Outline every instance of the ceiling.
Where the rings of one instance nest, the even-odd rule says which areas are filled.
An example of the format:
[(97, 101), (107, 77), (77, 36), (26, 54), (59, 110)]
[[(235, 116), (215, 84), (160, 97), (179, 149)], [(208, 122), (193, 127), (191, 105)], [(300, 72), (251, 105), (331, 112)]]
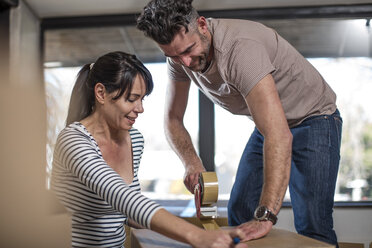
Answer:
[[(119, 14), (132, 13), (139, 13), (149, 0), (77, 0), (23, 0), (34, 12), (39, 18), (52, 17), (80, 16), (95, 15)], [(199, 10), (220, 10), (231, 9), (254, 8), (282, 7), (295, 6), (308, 6), (329, 5), (352, 4), (366, 4), (371, 3), (371, 0), (289, 0), (193, 0), (193, 6)]]
[[(155, 62), (164, 61), (164, 56), (154, 42), (147, 38), (133, 26), (123, 25), (76, 28), (74, 27), (45, 30), (45, 43), (44, 60), (51, 66), (78, 66), (95, 61), (97, 57), (111, 51), (119, 50), (135, 54), (144, 62)], [(297, 48), (304, 56), (345, 56), (369, 54), (369, 47), (368, 40), (362, 44), (356, 45), (362, 38), (354, 32), (354, 25), (349, 22), (332, 19), (292, 19), (290, 20), (266, 20), (260, 21), (273, 28)], [(23, 0), (42, 21), (51, 18), (60, 18), (64, 20), (78, 16), (97, 16), (129, 14), (138, 14), (149, 0), (62, 0)], [(360, 4), (371, 4), (371, 0), (315, 0), (309, 1), (299, 0), (194, 0), (193, 5), (201, 11), (264, 8), (314, 6)], [(357, 25), (365, 26), (365, 22)]]

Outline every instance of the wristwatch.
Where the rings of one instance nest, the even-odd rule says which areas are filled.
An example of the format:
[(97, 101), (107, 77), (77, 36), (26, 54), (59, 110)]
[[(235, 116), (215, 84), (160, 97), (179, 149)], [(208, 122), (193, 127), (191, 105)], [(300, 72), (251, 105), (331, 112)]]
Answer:
[(270, 221), (275, 225), (277, 221), (277, 216), (273, 213), (265, 206), (258, 206), (255, 211), (254, 214), (254, 219), (260, 221)]

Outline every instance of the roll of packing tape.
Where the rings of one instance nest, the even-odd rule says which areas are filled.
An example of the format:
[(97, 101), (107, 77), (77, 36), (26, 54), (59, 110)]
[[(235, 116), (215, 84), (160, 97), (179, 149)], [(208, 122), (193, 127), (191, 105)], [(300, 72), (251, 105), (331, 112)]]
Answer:
[(201, 187), (202, 187), (201, 192), (201, 206), (208, 205), (212, 204), (217, 202), (218, 198), (218, 181), (217, 176), (215, 172), (202, 172), (199, 178)]
[(197, 218), (201, 218), (201, 186), (199, 182), (195, 187), (194, 190), (194, 196), (196, 211)]

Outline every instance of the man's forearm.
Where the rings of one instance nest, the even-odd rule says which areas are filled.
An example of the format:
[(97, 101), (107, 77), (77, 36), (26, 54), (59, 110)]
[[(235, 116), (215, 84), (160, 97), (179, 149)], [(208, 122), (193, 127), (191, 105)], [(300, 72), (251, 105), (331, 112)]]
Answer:
[(196, 164), (201, 163), (201, 161), (195, 150), (194, 146), (193, 146), (191, 138), (189, 134), (181, 121), (172, 119), (167, 119), (165, 123), (165, 134), (169, 143), (173, 149), (179, 157), (183, 163), (186, 168), (188, 164)]
[(280, 143), (278, 143), (278, 139), (265, 139), (264, 148), (264, 182), (260, 201), (260, 205), (265, 205), (270, 209), (276, 214), (278, 213), (281, 207), (282, 203), (288, 184), (290, 175), (292, 142), (292, 137), (290, 133), (286, 135), (281, 135), (280, 139)]

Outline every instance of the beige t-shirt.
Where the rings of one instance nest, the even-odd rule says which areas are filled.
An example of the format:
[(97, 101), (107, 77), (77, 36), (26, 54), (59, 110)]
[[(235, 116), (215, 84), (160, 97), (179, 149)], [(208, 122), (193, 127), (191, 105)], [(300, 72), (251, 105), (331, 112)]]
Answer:
[(168, 72), (171, 80), (180, 82), (192, 80), (205, 94), (212, 101), (234, 114), (252, 116), (246, 103), (245, 98), (253, 87), (267, 74), (271, 73), (275, 81), (278, 92), (289, 126), (294, 127), (308, 117), (323, 114), (332, 114), (336, 109), (336, 95), (315, 68), (285, 40), (273, 30), (259, 23), (246, 20), (208, 19), (208, 26), (213, 38), (214, 57), (209, 67), (204, 73), (194, 72), (168, 59)]

